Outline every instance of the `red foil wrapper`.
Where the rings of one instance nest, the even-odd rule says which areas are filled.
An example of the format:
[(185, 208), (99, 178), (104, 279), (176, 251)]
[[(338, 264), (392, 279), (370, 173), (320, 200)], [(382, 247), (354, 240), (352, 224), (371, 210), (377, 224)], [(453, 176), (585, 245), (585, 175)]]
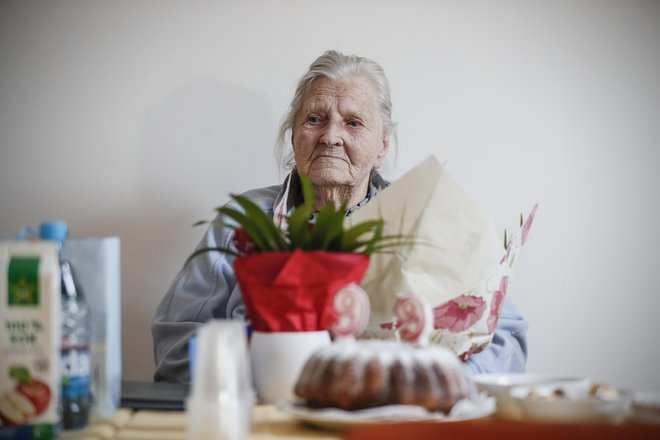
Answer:
[(248, 316), (254, 331), (269, 332), (289, 332), (325, 330), (332, 326), (337, 318), (333, 305), (333, 298), (337, 291), (351, 283), (359, 284), (369, 265), (369, 258), (362, 254), (315, 251), (303, 251), (297, 249), (292, 252), (263, 252), (237, 257), (234, 262), (234, 267)]

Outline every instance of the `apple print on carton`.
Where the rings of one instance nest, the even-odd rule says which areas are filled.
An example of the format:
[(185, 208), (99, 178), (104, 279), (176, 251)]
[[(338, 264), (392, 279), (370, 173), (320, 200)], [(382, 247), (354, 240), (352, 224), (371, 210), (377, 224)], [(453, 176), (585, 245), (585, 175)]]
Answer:
[(32, 377), (28, 369), (22, 366), (12, 366), (8, 375), (17, 382), (14, 389), (4, 390), (0, 398), (0, 418), (2, 422), (9, 425), (18, 426), (23, 425), (33, 418), (43, 413), (49, 406), (51, 399), (51, 391), (47, 383)]

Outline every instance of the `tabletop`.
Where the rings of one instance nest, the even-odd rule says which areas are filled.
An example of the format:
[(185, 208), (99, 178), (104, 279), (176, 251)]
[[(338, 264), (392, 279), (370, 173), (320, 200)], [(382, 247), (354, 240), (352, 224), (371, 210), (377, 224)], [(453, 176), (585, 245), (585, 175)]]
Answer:
[[(350, 440), (376, 439), (380, 440), (458, 438), (463, 439), (476, 438), (494, 440), (500, 439), (511, 440), (532, 438), (538, 440), (557, 438), (564, 440), (592, 438), (606, 439), (660, 439), (660, 424), (629, 424), (619, 425), (597, 424), (564, 424), (509, 422), (497, 420), (491, 417), (472, 421), (454, 422), (414, 422), (377, 424), (358, 427), (350, 431), (335, 431), (318, 429), (301, 423), (290, 415), (280, 411), (273, 405), (258, 405), (254, 407), (252, 428), (248, 440), (270, 440), (285, 439), (300, 440), (311, 439), (334, 440), (344, 438)], [(65, 440), (187, 440), (185, 412), (175, 411), (134, 410), (122, 407), (109, 418), (94, 418), (88, 427), (80, 431), (63, 432), (59, 438)]]
[[(109, 418), (94, 418), (85, 429), (78, 431), (68, 431), (61, 434), (57, 439), (70, 440), (187, 440), (186, 431), (186, 413), (179, 411), (165, 411), (143, 410), (136, 411), (126, 408), (120, 408)], [(334, 440), (342, 438), (343, 433), (339, 431), (326, 431), (313, 428), (298, 422), (292, 417), (280, 411), (274, 405), (256, 405), (253, 411), (253, 422), (249, 440), (304, 439)]]

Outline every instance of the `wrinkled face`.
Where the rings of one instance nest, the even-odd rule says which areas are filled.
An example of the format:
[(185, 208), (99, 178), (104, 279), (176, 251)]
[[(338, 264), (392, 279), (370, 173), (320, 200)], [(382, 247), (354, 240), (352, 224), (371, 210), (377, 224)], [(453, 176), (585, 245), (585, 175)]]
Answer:
[(335, 81), (323, 78), (316, 80), (305, 97), (301, 109), (297, 115), (292, 135), (292, 144), (297, 168), (303, 174), (308, 175), (314, 185), (320, 187), (347, 186), (356, 189), (366, 189), (371, 169), (380, 165), (387, 150), (388, 142), (383, 133), (382, 117), (378, 108), (376, 90), (374, 85), (364, 77), (354, 76)]

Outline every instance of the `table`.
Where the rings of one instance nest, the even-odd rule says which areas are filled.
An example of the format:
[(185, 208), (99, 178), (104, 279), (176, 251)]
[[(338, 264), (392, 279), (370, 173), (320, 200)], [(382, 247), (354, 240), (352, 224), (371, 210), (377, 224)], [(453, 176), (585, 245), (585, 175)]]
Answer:
[[(384, 424), (360, 427), (348, 432), (321, 430), (306, 426), (285, 413), (279, 411), (273, 405), (258, 405), (254, 407), (252, 431), (247, 440), (276, 440), (281, 439), (304, 440), (308, 439), (335, 440), (343, 438), (350, 440), (376, 439), (380, 440), (445, 439), (464, 439), (477, 438), (481, 440), (552, 439), (566, 440), (595, 438), (608, 440), (609, 439), (655, 440), (660, 439), (660, 425), (627, 424), (623, 425), (583, 425), (507, 422), (490, 418), (465, 422), (437, 423), (428, 422)], [(74, 432), (64, 432), (59, 438), (65, 440), (188, 440), (186, 434), (186, 416), (184, 412), (143, 410), (137, 411), (121, 407), (112, 417), (101, 419), (95, 418), (85, 430)]]
[[(94, 418), (88, 427), (81, 431), (64, 432), (57, 438), (64, 440), (188, 440), (186, 434), (186, 416), (184, 412), (176, 411), (162, 411), (144, 410), (136, 411), (126, 408), (121, 408), (108, 418)], [(288, 415), (279, 411), (272, 405), (258, 405), (254, 407), (252, 430), (248, 440), (306, 439), (335, 440), (342, 438), (343, 432), (318, 430), (301, 424)]]

